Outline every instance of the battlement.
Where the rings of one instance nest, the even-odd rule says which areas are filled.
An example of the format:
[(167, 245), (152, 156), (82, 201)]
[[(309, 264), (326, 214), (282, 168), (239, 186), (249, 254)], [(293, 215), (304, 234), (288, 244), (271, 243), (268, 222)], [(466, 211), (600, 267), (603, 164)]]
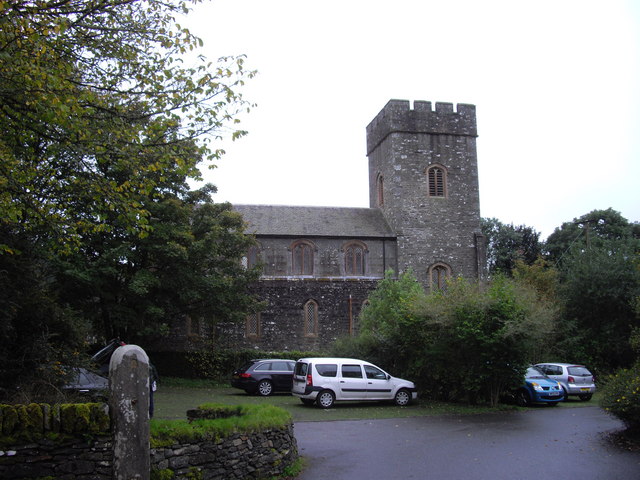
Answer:
[(415, 133), (444, 134), (477, 137), (476, 118), (476, 109), (474, 105), (466, 104), (457, 104), (457, 111), (454, 111), (454, 105), (450, 103), (435, 102), (435, 112), (430, 101), (414, 101), (413, 110), (409, 100), (390, 100), (366, 128), (367, 142), (367, 156), (389, 135), (394, 132)]

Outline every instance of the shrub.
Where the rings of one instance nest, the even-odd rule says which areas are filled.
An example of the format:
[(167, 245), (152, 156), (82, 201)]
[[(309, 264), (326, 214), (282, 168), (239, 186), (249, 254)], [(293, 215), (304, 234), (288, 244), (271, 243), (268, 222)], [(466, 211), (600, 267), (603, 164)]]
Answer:
[(619, 370), (616, 374), (612, 375), (605, 380), (601, 402), (601, 406), (608, 412), (624, 422), (628, 429), (635, 431), (640, 431), (640, 362), (637, 362), (632, 368)]
[(351, 351), (396, 375), (413, 380), (420, 390), (421, 396), (450, 401), (488, 402), (495, 406), (503, 393), (520, 384), (526, 366), (539, 352), (539, 346), (544, 344), (554, 331), (557, 310), (547, 303), (540, 301), (537, 291), (526, 282), (514, 280), (503, 276), (495, 276), (488, 285), (482, 285), (460, 278), (450, 280), (445, 288), (426, 295), (411, 272), (407, 272), (395, 280), (388, 275), (369, 296), (370, 303), (362, 310), (360, 329), (357, 339), (342, 339), (334, 346), (334, 351), (346, 355)]
[(227, 381), (231, 373), (249, 360), (261, 358), (279, 358), (295, 360), (305, 357), (324, 356), (318, 352), (306, 352), (294, 351), (270, 352), (247, 349), (232, 350), (228, 349), (219, 349), (212, 345), (187, 354), (187, 361), (190, 365), (190, 369), (196, 378), (210, 379), (219, 382), (223, 382)]

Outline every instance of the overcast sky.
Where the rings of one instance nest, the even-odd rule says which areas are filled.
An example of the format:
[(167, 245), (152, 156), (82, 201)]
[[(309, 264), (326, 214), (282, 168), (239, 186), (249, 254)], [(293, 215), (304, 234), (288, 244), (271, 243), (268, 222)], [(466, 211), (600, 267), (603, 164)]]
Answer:
[(391, 98), (476, 104), (477, 110), (481, 216), (535, 228), (544, 240), (558, 226), (595, 209), (614, 208), (630, 221), (640, 221), (640, 2), (629, 0), (561, 0), (530, 2), (507, 0), (320, 0), (213, 0), (199, 7), (187, 18), (188, 27), (205, 41), (204, 53), (211, 59), (230, 54), (247, 54), (247, 66), (260, 72), (243, 90), (246, 99), (258, 105), (241, 123), (250, 135), (224, 146), (227, 152), (215, 170), (205, 172), (206, 179), (219, 187), (215, 200), (236, 203), (368, 207), (368, 179), (364, 128)]

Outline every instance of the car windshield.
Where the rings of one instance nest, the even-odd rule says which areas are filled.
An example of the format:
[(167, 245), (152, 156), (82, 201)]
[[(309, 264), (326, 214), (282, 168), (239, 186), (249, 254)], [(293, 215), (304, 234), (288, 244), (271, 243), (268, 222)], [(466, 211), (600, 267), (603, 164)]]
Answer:
[(525, 377), (525, 378), (530, 379), (540, 379), (547, 378), (543, 371), (536, 367), (529, 367), (526, 372)]

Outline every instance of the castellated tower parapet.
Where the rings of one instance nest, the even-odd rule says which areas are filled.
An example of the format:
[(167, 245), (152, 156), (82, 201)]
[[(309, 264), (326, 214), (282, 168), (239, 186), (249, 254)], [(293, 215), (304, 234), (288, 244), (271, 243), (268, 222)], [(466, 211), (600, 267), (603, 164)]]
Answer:
[(454, 135), (477, 137), (476, 116), (476, 105), (464, 104), (457, 104), (455, 112), (453, 103), (435, 102), (435, 112), (430, 101), (415, 101), (413, 110), (408, 100), (390, 100), (366, 128), (367, 140), (367, 156), (390, 134), (398, 132), (407, 133), (447, 134)]

